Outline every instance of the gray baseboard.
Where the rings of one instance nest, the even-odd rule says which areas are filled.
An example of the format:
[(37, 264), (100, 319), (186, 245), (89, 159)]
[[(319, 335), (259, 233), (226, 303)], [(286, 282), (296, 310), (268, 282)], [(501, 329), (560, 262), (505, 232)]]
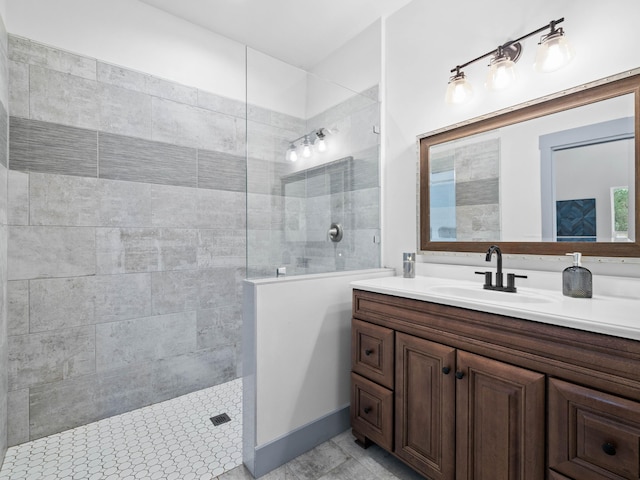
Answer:
[(254, 469), (251, 473), (257, 478), (284, 464), (302, 454), (321, 444), (349, 428), (350, 424), (350, 408), (346, 406), (315, 421), (297, 429), (278, 439), (255, 449)]

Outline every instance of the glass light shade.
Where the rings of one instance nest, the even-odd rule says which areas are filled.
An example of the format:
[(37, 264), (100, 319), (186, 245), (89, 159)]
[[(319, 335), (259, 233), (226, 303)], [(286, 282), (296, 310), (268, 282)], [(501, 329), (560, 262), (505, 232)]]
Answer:
[(450, 79), (447, 89), (445, 99), (446, 103), (451, 104), (462, 104), (469, 100), (473, 95), (473, 90), (471, 84), (466, 79), (463, 73), (460, 73)]
[(511, 86), (517, 80), (517, 72), (515, 67), (515, 63), (506, 56), (502, 56), (494, 57), (490, 64), (490, 69), (487, 76), (485, 84), (486, 88), (494, 91), (503, 90)]
[(295, 146), (292, 144), (287, 151), (286, 157), (289, 161), (293, 162), (297, 161), (298, 157), (298, 155)]
[(561, 29), (560, 29), (542, 38), (537, 51), (534, 66), (535, 70), (539, 72), (553, 72), (563, 67), (570, 62), (574, 56), (574, 52), (572, 47)]
[(307, 136), (305, 138), (302, 149), (302, 155), (305, 159), (310, 157), (312, 153), (311, 149), (311, 145)]
[(319, 137), (316, 141), (314, 145), (319, 153), (323, 153), (327, 151), (327, 145), (326, 141), (323, 136), (322, 138)]

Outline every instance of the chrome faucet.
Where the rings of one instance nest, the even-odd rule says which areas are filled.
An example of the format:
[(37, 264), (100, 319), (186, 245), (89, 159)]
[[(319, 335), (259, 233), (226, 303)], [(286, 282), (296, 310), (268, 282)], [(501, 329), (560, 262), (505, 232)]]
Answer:
[(507, 284), (505, 287), (503, 282), (502, 261), (502, 253), (500, 248), (496, 245), (491, 245), (487, 251), (485, 261), (490, 262), (494, 253), (496, 254), (497, 260), (496, 282), (494, 286), (492, 282), (492, 271), (478, 272), (474, 273), (485, 276), (485, 282), (483, 286), (484, 289), (516, 293), (517, 290), (515, 286), (515, 278), (527, 278), (527, 276), (510, 273), (507, 274)]

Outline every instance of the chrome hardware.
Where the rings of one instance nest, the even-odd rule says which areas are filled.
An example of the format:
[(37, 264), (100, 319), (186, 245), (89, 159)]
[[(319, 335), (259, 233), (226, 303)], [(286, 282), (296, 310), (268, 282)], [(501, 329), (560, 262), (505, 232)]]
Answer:
[(328, 235), (330, 240), (333, 242), (339, 242), (342, 240), (343, 236), (343, 229), (340, 223), (332, 223), (328, 231)]

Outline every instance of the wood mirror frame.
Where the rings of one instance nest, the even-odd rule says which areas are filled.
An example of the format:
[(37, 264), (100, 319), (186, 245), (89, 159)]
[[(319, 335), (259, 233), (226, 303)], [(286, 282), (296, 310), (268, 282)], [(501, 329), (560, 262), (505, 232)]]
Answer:
[[(536, 100), (493, 114), (439, 130), (418, 137), (420, 157), (419, 162), (419, 200), (418, 209), (419, 229), (418, 247), (421, 252), (435, 251), (450, 252), (485, 252), (491, 244), (499, 244), (503, 253), (522, 254), (563, 255), (568, 252), (579, 251), (586, 255), (608, 257), (640, 257), (640, 69), (628, 72), (585, 85), (548, 97)], [(554, 242), (462, 241), (431, 241), (430, 235), (429, 150), (431, 146), (473, 135), (532, 119), (626, 94), (634, 94), (635, 193), (635, 226), (633, 242)]]

